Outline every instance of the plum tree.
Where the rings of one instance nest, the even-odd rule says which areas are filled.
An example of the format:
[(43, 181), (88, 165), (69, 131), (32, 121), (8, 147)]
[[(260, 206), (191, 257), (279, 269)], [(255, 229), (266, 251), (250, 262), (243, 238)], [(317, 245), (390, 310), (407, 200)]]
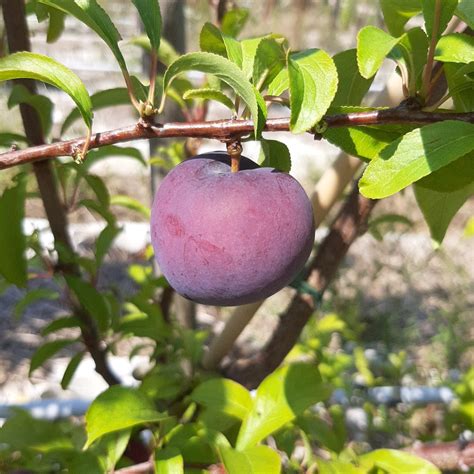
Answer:
[(220, 152), (214, 152), (193, 157), (174, 168), (161, 183), (154, 200), (151, 221), (151, 236), (156, 258), (161, 270), (175, 290), (182, 295), (199, 303), (224, 306), (230, 306), (250, 303), (270, 296), (291, 282), (303, 267), (311, 251), (314, 239), (314, 224), (311, 204), (301, 185), (292, 176), (271, 168), (263, 168), (247, 158), (242, 157), (239, 172), (231, 172), (229, 154)]

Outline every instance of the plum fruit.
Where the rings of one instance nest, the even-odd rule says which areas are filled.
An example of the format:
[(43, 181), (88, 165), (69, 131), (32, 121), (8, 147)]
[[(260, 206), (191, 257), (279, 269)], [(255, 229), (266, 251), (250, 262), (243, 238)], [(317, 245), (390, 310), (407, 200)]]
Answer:
[(151, 239), (158, 265), (170, 284), (179, 294), (198, 303), (222, 306), (231, 306), (251, 303), (270, 296), (291, 282), (303, 267), (311, 251), (314, 239), (314, 224), (311, 204), (301, 185), (291, 176), (271, 168), (264, 168), (242, 156), (239, 172), (231, 172), (229, 154), (222, 152), (213, 152), (194, 157), (179, 164), (165, 177), (157, 191), (152, 208), (151, 221)]

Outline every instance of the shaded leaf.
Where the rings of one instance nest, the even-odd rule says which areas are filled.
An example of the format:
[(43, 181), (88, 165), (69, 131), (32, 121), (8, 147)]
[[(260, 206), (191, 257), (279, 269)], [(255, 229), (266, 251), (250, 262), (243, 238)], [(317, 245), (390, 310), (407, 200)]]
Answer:
[(179, 450), (175, 448), (165, 448), (157, 451), (155, 458), (155, 470), (156, 474), (184, 474), (184, 463), (183, 458)]
[(260, 166), (275, 168), (280, 171), (289, 173), (291, 169), (291, 159), (289, 149), (284, 143), (274, 140), (262, 140), (260, 141), (261, 147), (261, 158), (259, 161)]
[(54, 300), (59, 298), (59, 293), (55, 290), (47, 288), (37, 288), (28, 291), (16, 304), (14, 310), (14, 316), (17, 320), (21, 316), (28, 306), (35, 302), (39, 300), (45, 299), (50, 300)]
[[(121, 87), (117, 88), (109, 89), (97, 92), (90, 97), (93, 111), (108, 107), (119, 105), (128, 105), (130, 101), (127, 89)], [(68, 115), (64, 121), (60, 131), (62, 135), (75, 121), (81, 117), (81, 113), (79, 109), (75, 107)], [(87, 158), (90, 159), (90, 151)]]
[(73, 356), (70, 360), (66, 368), (62, 378), (60, 384), (63, 390), (67, 389), (77, 369), (85, 354), (84, 352), (79, 352)]
[(445, 63), (443, 67), (448, 84), (450, 93), (457, 110), (465, 112), (470, 112), (474, 111), (474, 79), (468, 75), (474, 71), (474, 65), (470, 64), (466, 65), (453, 63)]
[(80, 166), (89, 169), (100, 160), (110, 157), (116, 158), (119, 157), (130, 158), (134, 159), (138, 161), (146, 167), (147, 164), (140, 150), (134, 147), (126, 147), (114, 145), (108, 145), (95, 150), (88, 151), (87, 160)]
[(61, 64), (49, 57), (35, 53), (27, 52), (19, 52), (0, 58), (0, 81), (24, 78), (38, 80), (52, 85), (67, 93), (73, 100), (76, 104), (88, 128), (92, 127), (92, 104), (88, 93), (84, 85), (75, 73)]
[(199, 89), (191, 89), (186, 91), (183, 95), (183, 99), (187, 100), (191, 99), (214, 100), (221, 103), (235, 113), (235, 107), (232, 101), (225, 94), (220, 91), (215, 89), (205, 88)]
[(90, 174), (86, 174), (84, 177), (86, 181), (91, 188), (95, 194), (100, 204), (107, 208), (110, 204), (110, 196), (107, 187), (102, 179), (98, 176)]
[(237, 37), (244, 27), (249, 17), (250, 13), (248, 9), (240, 8), (234, 8), (227, 11), (224, 16), (221, 23), (221, 28), (223, 33), (232, 37)]
[(260, 91), (264, 90), (275, 78), (286, 65), (286, 56), (280, 44), (273, 38), (268, 37), (270, 38), (265, 38), (260, 41), (256, 50), (253, 66), (252, 79), (254, 84), (257, 88)]
[(114, 225), (109, 224), (102, 230), (98, 237), (96, 241), (96, 246), (95, 255), (97, 269), (101, 266), (105, 257), (111, 246), (116, 237), (121, 233), (121, 229)]
[(133, 5), (134, 4), (138, 11), (148, 37), (152, 48), (157, 52), (158, 52), (160, 45), (162, 22), (160, 8), (158, 0), (132, 0)]
[(40, 119), (42, 132), (44, 136), (48, 135), (51, 129), (52, 123), (52, 118), (53, 104), (49, 98), (39, 94), (32, 94), (23, 84), (17, 84), (13, 87), (7, 103), (9, 109), (10, 109), (20, 104), (26, 104), (34, 108)]
[(62, 339), (48, 342), (39, 347), (32, 356), (30, 361), (29, 376), (47, 360), (54, 356), (58, 352), (69, 345), (78, 341), (75, 339)]
[(336, 93), (338, 81), (337, 70), (332, 58), (324, 50), (311, 49), (290, 56), (288, 63), (288, 68), (290, 88), (290, 103), (291, 107), (290, 128), (295, 133), (305, 132), (319, 122), (329, 107)]
[(201, 51), (217, 54), (227, 58), (236, 64), (240, 67), (242, 66), (242, 51), (240, 43), (233, 38), (222, 33), (216, 26), (208, 22), (203, 25), (200, 35), (200, 47)]
[(380, 0), (380, 4), (384, 18), (385, 23), (390, 33), (395, 36), (400, 36), (404, 31), (404, 26), (410, 18), (421, 12), (422, 9), (421, 0)]
[(249, 82), (245, 77), (240, 69), (232, 62), (218, 55), (202, 52), (190, 53), (182, 56), (176, 61), (170, 65), (165, 74), (164, 79), (164, 90), (167, 90), (174, 78), (178, 75), (189, 70), (196, 70), (217, 76), (226, 83), (242, 98), (249, 108), (254, 121), (255, 133), (258, 134), (263, 125), (261, 114), (266, 118), (266, 110), (263, 99), (258, 92)]
[(28, 143), (28, 142), (27, 138), (23, 135), (18, 134), (14, 133), (10, 133), (6, 132), (7, 133), (0, 133), (0, 146), (3, 147), (9, 147), (17, 145), (19, 142), (24, 143)]
[(98, 396), (91, 404), (85, 416), (87, 435), (87, 441), (84, 448), (89, 447), (93, 442), (106, 434), (144, 424), (157, 422), (166, 418), (166, 416), (156, 411), (151, 402), (144, 394), (132, 388), (119, 386), (112, 386)]
[(57, 318), (44, 327), (41, 331), (41, 336), (45, 336), (62, 329), (80, 327), (81, 323), (77, 317), (73, 316), (67, 316), (65, 317)]
[[(440, 9), (439, 26), (437, 34), (438, 39), (446, 29), (458, 5), (458, 0), (444, 0), (440, 2)], [(432, 38), (433, 26), (435, 20), (436, 0), (422, 0), (423, 15), (425, 22), (425, 27), (428, 37)]]
[(22, 287), (26, 286), (27, 280), (27, 262), (25, 254), (26, 248), (26, 239), (23, 233), (22, 224), (24, 216), (24, 209), (26, 193), (26, 180), (24, 175), (19, 175), (17, 180), (13, 187), (6, 189), (0, 197), (0, 274), (9, 282), (18, 286)]
[(460, 0), (456, 12), (457, 16), (462, 20), (472, 29), (474, 29), (474, 3), (470, 0)]
[(361, 192), (364, 196), (377, 199), (389, 196), (418, 180), (468, 153), (474, 149), (474, 125), (468, 123), (456, 121), (446, 121), (438, 123), (431, 124), (415, 130), (396, 140), (381, 151), (378, 157), (372, 160), (366, 169), (360, 181), (359, 185)]
[(348, 49), (333, 56), (334, 63), (337, 69), (338, 79), (338, 86), (336, 94), (331, 104), (331, 107), (342, 105), (359, 105), (369, 89), (372, 83), (372, 79), (367, 79), (361, 76), (358, 68), (357, 59), (357, 49)]

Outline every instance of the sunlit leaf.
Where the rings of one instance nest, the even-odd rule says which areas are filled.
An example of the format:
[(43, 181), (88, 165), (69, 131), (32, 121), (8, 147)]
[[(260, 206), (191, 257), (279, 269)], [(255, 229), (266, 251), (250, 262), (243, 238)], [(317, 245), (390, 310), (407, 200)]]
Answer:
[(131, 0), (137, 9), (144, 26), (147, 35), (150, 41), (151, 47), (157, 52), (158, 52), (160, 45), (162, 21), (159, 3), (158, 0)]

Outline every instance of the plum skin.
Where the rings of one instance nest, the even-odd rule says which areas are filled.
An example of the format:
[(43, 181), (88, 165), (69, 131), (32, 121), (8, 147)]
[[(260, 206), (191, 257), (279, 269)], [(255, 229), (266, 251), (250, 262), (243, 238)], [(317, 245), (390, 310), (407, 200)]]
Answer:
[(158, 265), (170, 284), (179, 294), (198, 303), (221, 306), (232, 306), (251, 303), (268, 297), (290, 283), (301, 270), (310, 254), (314, 240), (314, 224), (311, 204), (301, 185), (290, 175), (268, 168), (261, 168), (249, 159), (242, 157), (240, 171), (233, 174), (230, 170), (230, 158), (226, 153), (215, 152), (194, 157), (179, 164), (163, 180), (154, 199), (151, 216), (151, 239)]

